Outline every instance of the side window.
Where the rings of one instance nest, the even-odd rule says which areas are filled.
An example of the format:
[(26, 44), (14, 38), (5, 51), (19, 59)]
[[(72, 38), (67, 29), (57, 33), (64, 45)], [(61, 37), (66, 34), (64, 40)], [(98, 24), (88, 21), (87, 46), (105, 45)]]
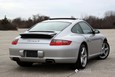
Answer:
[(90, 26), (84, 22), (80, 22), (79, 24), (81, 27), (85, 35), (86, 34), (92, 34), (92, 30)]
[(73, 34), (74, 33), (83, 34), (83, 32), (79, 24), (78, 24), (74, 25), (74, 27), (72, 29)]

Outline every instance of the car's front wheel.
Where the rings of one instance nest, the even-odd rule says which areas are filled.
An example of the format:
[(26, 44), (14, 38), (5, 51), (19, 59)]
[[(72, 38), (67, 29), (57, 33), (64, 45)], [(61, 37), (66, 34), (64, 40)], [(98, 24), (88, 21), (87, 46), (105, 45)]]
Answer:
[(110, 47), (108, 43), (109, 42), (103, 42), (102, 47), (101, 54), (99, 55), (99, 59), (106, 59), (108, 56), (110, 51)]
[(31, 62), (27, 62), (17, 61), (17, 64), (22, 67), (28, 67), (32, 66), (33, 63)]

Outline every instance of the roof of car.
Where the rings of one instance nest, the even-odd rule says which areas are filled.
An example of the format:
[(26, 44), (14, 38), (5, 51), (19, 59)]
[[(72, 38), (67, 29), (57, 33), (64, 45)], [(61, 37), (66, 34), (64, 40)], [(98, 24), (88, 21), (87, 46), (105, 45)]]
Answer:
[(82, 21), (84, 20), (73, 18), (52, 18), (43, 22), (55, 21), (68, 22), (72, 23), (73, 22), (77, 22)]

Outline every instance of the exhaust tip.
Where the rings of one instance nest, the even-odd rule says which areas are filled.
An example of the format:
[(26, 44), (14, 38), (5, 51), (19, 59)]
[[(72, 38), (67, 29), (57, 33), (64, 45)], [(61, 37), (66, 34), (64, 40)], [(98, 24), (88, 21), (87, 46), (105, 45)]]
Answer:
[(16, 57), (13, 57), (12, 60), (15, 61), (20, 61), (20, 59)]
[(54, 64), (56, 62), (52, 59), (46, 59), (46, 63), (50, 64)]

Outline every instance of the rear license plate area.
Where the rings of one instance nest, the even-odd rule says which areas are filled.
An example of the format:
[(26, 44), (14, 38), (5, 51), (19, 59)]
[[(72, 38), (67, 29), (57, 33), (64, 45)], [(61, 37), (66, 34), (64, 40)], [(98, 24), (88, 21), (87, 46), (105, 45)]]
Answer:
[(33, 50), (24, 50), (25, 57), (38, 57), (37, 51)]

